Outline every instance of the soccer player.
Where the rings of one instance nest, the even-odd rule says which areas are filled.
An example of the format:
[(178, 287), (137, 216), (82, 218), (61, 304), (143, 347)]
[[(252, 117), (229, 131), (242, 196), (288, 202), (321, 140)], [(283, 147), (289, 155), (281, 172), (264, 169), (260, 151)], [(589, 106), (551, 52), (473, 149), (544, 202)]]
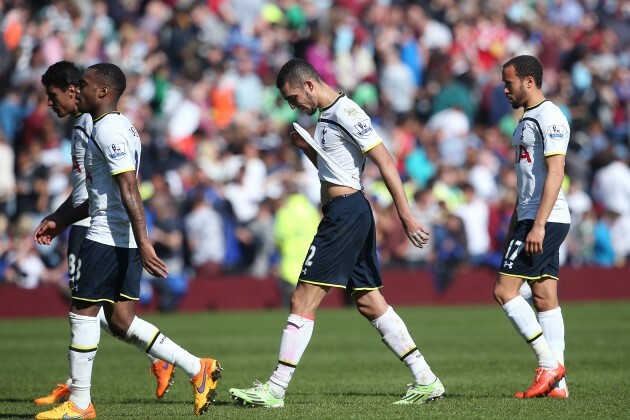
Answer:
[[(58, 214), (62, 214), (84, 202), (88, 197), (84, 164), (84, 159), (86, 147), (93, 128), (92, 119), (88, 113), (78, 113), (75, 96), (78, 90), (81, 73), (72, 62), (62, 61), (51, 65), (42, 77), (41, 81), (45, 88), (48, 99), (48, 105), (59, 118), (64, 118), (71, 114), (74, 119), (74, 125), (71, 136), (72, 171), (70, 177), (72, 188), (71, 194), (65, 201), (51, 216), (44, 218), (36, 230), (45, 224), (48, 218), (56, 218)], [(90, 219), (86, 218), (73, 224), (70, 229), (67, 254), (69, 279), (71, 287), (75, 279), (79, 249), (89, 227)], [(150, 371), (156, 376), (157, 382), (156, 396), (161, 399), (173, 382), (174, 365), (155, 358), (148, 353), (144, 353), (151, 363)], [(34, 400), (35, 404), (56, 404), (66, 401), (70, 395), (71, 377), (64, 383), (59, 385), (51, 394)], [(102, 307), (97, 314), (101, 328), (111, 335), (108, 327)]]
[(134, 303), (138, 300), (140, 279), (143, 267), (152, 275), (165, 279), (168, 269), (157, 256), (147, 237), (145, 215), (136, 180), (141, 150), (139, 135), (128, 119), (117, 111), (117, 103), (126, 86), (126, 78), (118, 67), (109, 63), (99, 63), (86, 69), (80, 81), (79, 91), (75, 93), (79, 111), (89, 113), (92, 117), (94, 127), (86, 148), (84, 161), (88, 200), (78, 206), (48, 218), (35, 234), (38, 243), (47, 244), (67, 226), (90, 215), (91, 221), (76, 262), (70, 309), (71, 342), (69, 354), (72, 385), (69, 401), (49, 411), (37, 414), (36, 419), (91, 418), (96, 416), (90, 393), (92, 367), (100, 336), (97, 314), (103, 304), (108, 325), (114, 335), (159, 359), (175, 365), (189, 376), (193, 389), (195, 414), (202, 414), (213, 401), (217, 382), (221, 375), (221, 366), (216, 360), (208, 358), (199, 359), (176, 344), (164, 335), (153, 325), (135, 316)]
[[(539, 361), (533, 385), (524, 392), (515, 393), (517, 398), (525, 398), (546, 396), (566, 399), (569, 395), (564, 378), (566, 371), (564, 366), (564, 323), (558, 300), (557, 288), (559, 264), (559, 248), (568, 233), (570, 225), (569, 209), (561, 188), (564, 175), (565, 156), (570, 136), (569, 126), (566, 118), (557, 106), (545, 98), (542, 89), (543, 67), (535, 57), (524, 55), (511, 59), (503, 65), (502, 74), (505, 95), (514, 109), (524, 108), (524, 114), (512, 136), (518, 192), (516, 204), (504, 246), (504, 255), (494, 287), (494, 296), (516, 329), (531, 347)], [(518, 292), (525, 280), (530, 284), (537, 314)]]
[(428, 234), (411, 213), (395, 163), (372, 126), (370, 119), (360, 107), (342, 93), (338, 93), (322, 80), (312, 65), (301, 59), (293, 59), (284, 64), (277, 77), (276, 84), (284, 98), (290, 106), (310, 115), (320, 112), (315, 131), (315, 141), (337, 165), (332, 165), (295, 131), (291, 133), (292, 142), (305, 153), (318, 170), (321, 183), (321, 197), (323, 217), (307, 253), (296, 289), (292, 295), (290, 312), (281, 340), (277, 367), (266, 384), (255, 382), (255, 387), (247, 389), (229, 389), (233, 398), (245, 405), (269, 407), (283, 407), (285, 392), (312, 335), (316, 309), (331, 288), (351, 288), (354, 301), (360, 314), (367, 318), (380, 335), (385, 344), (411, 371), (414, 381), (409, 385), (406, 395), (394, 404), (416, 404), (428, 402), (444, 396), (444, 386), (432, 371), (411, 337), (403, 321), (386, 301), (379, 291), (382, 285), (376, 254), (375, 222), (369, 203), (362, 193), (361, 176), (367, 156), (377, 165), (396, 206), (400, 219), (409, 238), (415, 246), (422, 247), (428, 240)]

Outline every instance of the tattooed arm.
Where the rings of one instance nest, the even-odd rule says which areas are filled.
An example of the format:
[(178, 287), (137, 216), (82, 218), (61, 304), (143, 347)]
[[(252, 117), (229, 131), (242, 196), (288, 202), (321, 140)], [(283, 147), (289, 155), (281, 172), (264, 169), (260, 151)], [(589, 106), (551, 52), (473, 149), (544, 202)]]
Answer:
[(118, 174), (114, 176), (120, 189), (122, 202), (129, 218), (144, 268), (151, 274), (157, 277), (166, 278), (168, 270), (165, 264), (158, 258), (152, 245), (150, 244), (147, 233), (146, 220), (142, 200), (138, 189), (135, 171), (126, 171)]

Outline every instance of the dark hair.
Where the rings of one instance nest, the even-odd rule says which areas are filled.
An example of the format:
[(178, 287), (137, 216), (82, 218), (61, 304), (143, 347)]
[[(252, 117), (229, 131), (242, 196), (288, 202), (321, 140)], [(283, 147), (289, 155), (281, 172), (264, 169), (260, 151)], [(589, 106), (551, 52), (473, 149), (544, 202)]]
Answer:
[(126, 78), (122, 70), (117, 66), (111, 63), (98, 63), (87, 68), (95, 70), (97, 77), (102, 84), (117, 92), (118, 96), (122, 95), (126, 88)]
[(305, 60), (294, 58), (285, 63), (279, 71), (276, 81), (276, 88), (281, 89), (287, 82), (291, 87), (295, 87), (304, 83), (308, 79), (315, 80), (321, 83), (321, 78), (313, 66)]
[(44, 87), (55, 87), (65, 91), (67, 90), (70, 85), (79, 87), (79, 82), (81, 78), (81, 73), (74, 63), (66, 61), (60, 61), (50, 66), (42, 76), (41, 81)]
[(523, 55), (512, 58), (502, 66), (505, 68), (512, 65), (515, 69), (517, 77), (522, 80), (530, 75), (534, 79), (536, 87), (540, 89), (542, 87), (543, 71), (543, 67), (537, 58), (529, 55)]

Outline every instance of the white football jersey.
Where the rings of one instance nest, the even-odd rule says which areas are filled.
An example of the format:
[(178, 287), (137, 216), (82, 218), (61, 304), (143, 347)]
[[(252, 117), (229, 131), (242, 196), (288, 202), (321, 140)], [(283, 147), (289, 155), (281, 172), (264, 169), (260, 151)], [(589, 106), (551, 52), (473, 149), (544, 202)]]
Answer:
[[(512, 137), (512, 143), (515, 155), (515, 167), (517, 179), (518, 197), (517, 212), (518, 220), (535, 219), (541, 201), (544, 184), (548, 171), (545, 161), (545, 157), (559, 154), (566, 154), (570, 136), (570, 130), (568, 122), (561, 110), (548, 99), (539, 104), (526, 109), (524, 114), (516, 128)], [(560, 190), (554, 206), (547, 222), (566, 223), (571, 222), (568, 206), (562, 190)]]
[(141, 145), (139, 135), (128, 119), (118, 112), (110, 112), (94, 120), (94, 128), (86, 151), (85, 162), (87, 181), (87, 187), (90, 203), (90, 215), (92, 219), (86, 238), (104, 244), (118, 247), (133, 248), (137, 247), (128, 216), (123, 204), (119, 187), (114, 175), (129, 171), (135, 171), (137, 176), (140, 161)]
[[(318, 154), (318, 170), (320, 179), (334, 184), (347, 186), (357, 190), (362, 190), (361, 176), (365, 165), (366, 158), (364, 154), (382, 142), (380, 137), (372, 126), (370, 117), (352, 100), (341, 94), (333, 104), (322, 109), (315, 130), (314, 140), (328, 155), (346, 171), (347, 175), (338, 174), (339, 170), (325, 161), (322, 157)], [(343, 181), (350, 178), (353, 182)]]
[[(70, 177), (70, 181), (72, 188), (71, 196), (73, 207), (77, 207), (88, 199), (88, 195), (86, 185), (86, 175), (84, 161), (87, 145), (93, 129), (92, 119), (90, 114), (84, 113), (75, 116), (75, 121), (71, 137), (71, 145), (72, 171)], [(90, 223), (89, 217), (73, 224), (75, 225), (88, 227)]]

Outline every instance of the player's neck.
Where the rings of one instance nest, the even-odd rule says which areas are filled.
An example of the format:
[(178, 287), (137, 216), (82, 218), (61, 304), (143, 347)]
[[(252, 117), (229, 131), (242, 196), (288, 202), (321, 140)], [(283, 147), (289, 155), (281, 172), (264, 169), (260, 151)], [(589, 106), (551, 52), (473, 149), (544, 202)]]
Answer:
[(338, 98), (341, 94), (326, 84), (322, 89), (319, 99), (318, 103), (318, 107), (320, 111), (328, 107), (334, 103)]
[(538, 92), (530, 97), (524, 105), (524, 110), (526, 111), (539, 105), (546, 100), (545, 96), (542, 92)]
[(97, 109), (90, 113), (93, 119), (98, 119), (107, 114), (114, 112), (118, 112), (117, 107), (117, 103), (113, 103), (115, 104), (108, 104), (97, 108)]

